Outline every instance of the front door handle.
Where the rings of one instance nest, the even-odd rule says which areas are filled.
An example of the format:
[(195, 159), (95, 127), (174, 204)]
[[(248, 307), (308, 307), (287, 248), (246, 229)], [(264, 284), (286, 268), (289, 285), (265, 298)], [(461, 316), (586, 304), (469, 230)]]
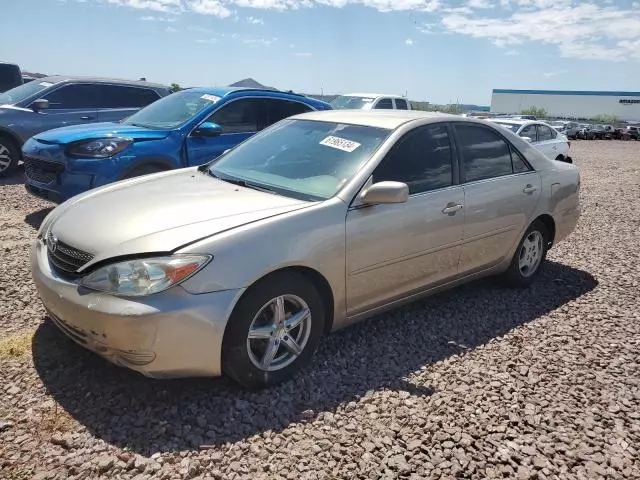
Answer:
[(530, 184), (528, 184), (523, 190), (523, 192), (527, 194), (531, 194), (538, 190), (538, 189)]
[(85, 120), (89, 120), (95, 118), (91, 116), (81, 116), (80, 119)]
[(457, 214), (455, 213), (457, 212), (463, 208), (463, 205), (452, 202), (451, 202), (447, 204), (447, 205), (442, 211), (443, 214), (446, 214), (450, 216)]

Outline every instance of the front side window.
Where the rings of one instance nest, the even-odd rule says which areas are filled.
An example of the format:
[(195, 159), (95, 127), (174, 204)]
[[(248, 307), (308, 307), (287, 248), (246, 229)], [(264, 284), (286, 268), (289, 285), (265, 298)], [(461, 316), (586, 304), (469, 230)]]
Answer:
[(64, 85), (57, 89), (47, 94), (43, 98), (49, 100), (49, 109), (89, 109), (100, 108), (101, 104), (101, 93), (99, 85), (91, 84), (72, 84), (70, 85)]
[(122, 122), (126, 124), (140, 126), (150, 128), (163, 128), (172, 129), (184, 124), (208, 108), (212, 107), (220, 98), (213, 95), (186, 90), (179, 92), (173, 93), (154, 102), (134, 114)]
[(538, 141), (547, 141), (552, 140), (554, 139), (556, 135), (552, 129), (544, 125), (538, 125)]
[(396, 108), (402, 110), (408, 110), (407, 102), (405, 99), (401, 99), (397, 98), (395, 100)]
[(381, 98), (375, 106), (374, 109), (393, 109), (393, 104), (391, 99), (389, 98)]
[(0, 105), (13, 105), (23, 101), (53, 86), (54, 83), (46, 81), (46, 77), (45, 79), (34, 81), (18, 86), (0, 94)]
[(513, 172), (510, 148), (506, 141), (499, 135), (488, 128), (473, 125), (456, 125), (455, 128), (460, 146), (460, 151), (463, 161), (463, 171), (465, 180), (469, 182), (508, 175)]
[(302, 103), (288, 100), (278, 99), (267, 99), (266, 102), (268, 125), (270, 125), (288, 117), (299, 114), (311, 111), (311, 107)]
[(443, 125), (430, 125), (417, 128), (405, 135), (392, 149), (374, 171), (373, 182), (388, 181), (402, 182), (408, 184), (410, 195), (449, 186), (453, 184), (451, 147), (447, 127)]
[(102, 96), (102, 108), (142, 108), (152, 103), (160, 98), (158, 94), (154, 91), (146, 88), (112, 85), (100, 85)]
[(260, 99), (240, 99), (224, 105), (218, 110), (212, 114), (208, 121), (218, 124), (222, 127), (222, 134), (237, 133), (251, 133), (260, 130), (264, 124), (263, 119), (263, 101)]
[(520, 137), (526, 137), (530, 138), (533, 142), (537, 141), (536, 126), (534, 125), (528, 125), (521, 130), (519, 134)]
[(389, 134), (389, 130), (365, 126), (306, 120), (285, 119), (277, 125), (271, 127), (243, 142), (208, 167), (211, 174), (222, 179), (241, 181), (251, 186), (268, 189), (283, 195), (308, 200), (323, 200), (335, 195), (371, 157)]

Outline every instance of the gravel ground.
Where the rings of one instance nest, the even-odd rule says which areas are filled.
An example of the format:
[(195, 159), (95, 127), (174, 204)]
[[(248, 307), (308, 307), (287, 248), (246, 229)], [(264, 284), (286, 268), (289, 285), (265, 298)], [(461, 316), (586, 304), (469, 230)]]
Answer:
[(294, 479), (339, 478), (640, 478), (640, 306), (638, 266), (640, 262), (640, 142), (573, 142), (573, 160), (581, 167), (583, 216), (575, 233), (553, 250), (538, 282), (527, 291), (504, 290), (492, 281), (478, 282), (378, 316), (326, 338), (311, 367), (292, 381), (268, 391), (244, 392), (225, 379), (154, 381), (113, 366), (67, 340), (46, 319), (28, 273), (28, 246), (50, 205), (27, 196), (18, 175), (0, 184), (0, 339), (33, 333), (32, 352), (0, 360), (0, 478), (211, 478)]

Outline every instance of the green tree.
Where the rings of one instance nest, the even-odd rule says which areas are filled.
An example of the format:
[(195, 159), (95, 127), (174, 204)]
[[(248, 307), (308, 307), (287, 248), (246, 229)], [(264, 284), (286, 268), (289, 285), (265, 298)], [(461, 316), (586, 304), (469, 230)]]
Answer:
[(590, 120), (597, 123), (606, 124), (615, 124), (619, 122), (620, 120), (617, 116), (608, 114), (601, 114), (593, 117)]
[(174, 82), (175, 83), (171, 83), (170, 88), (172, 92), (176, 92), (181, 90), (182, 89), (180, 85), (179, 84)]
[(549, 115), (546, 109), (537, 107), (535, 106), (530, 106), (529, 108), (523, 109), (520, 113), (520, 114), (525, 115), (532, 115), (536, 117), (537, 118), (545, 118)]

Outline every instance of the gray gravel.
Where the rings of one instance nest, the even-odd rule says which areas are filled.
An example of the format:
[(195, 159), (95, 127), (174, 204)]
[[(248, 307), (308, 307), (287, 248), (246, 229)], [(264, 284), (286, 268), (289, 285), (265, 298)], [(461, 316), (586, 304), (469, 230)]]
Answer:
[(0, 478), (146, 478), (303, 479), (330, 478), (640, 478), (640, 275), (640, 142), (573, 142), (573, 158), (581, 168), (583, 217), (575, 234), (554, 249), (538, 282), (527, 291), (507, 291), (491, 281), (481, 281), (384, 314), (331, 336), (324, 341), (312, 365), (295, 380), (268, 391), (243, 392), (225, 379), (154, 381), (113, 366), (71, 343), (46, 321), (29, 276), (27, 250), (48, 205), (27, 196), (18, 176), (0, 184), (0, 339), (35, 329), (32, 355), (0, 360)]

